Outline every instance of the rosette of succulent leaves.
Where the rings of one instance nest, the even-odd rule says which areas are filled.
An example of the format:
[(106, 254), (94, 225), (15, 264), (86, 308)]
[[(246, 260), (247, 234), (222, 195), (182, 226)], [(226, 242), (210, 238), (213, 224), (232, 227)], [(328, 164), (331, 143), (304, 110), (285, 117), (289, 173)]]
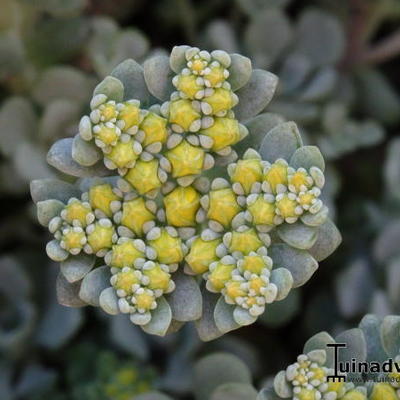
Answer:
[[(399, 173), (400, 169), (399, 159), (400, 145), (400, 140), (396, 138), (388, 143), (386, 153), (386, 158), (381, 172), (382, 190), (383, 195), (379, 202), (365, 202), (361, 208), (362, 212), (359, 218), (364, 218), (367, 222), (362, 232), (356, 228), (349, 233), (350, 240), (349, 247), (358, 248), (357, 252), (353, 254), (351, 259), (345, 260), (345, 268), (338, 275), (334, 283), (337, 310), (335, 314), (348, 321), (357, 318), (367, 312), (371, 312), (381, 315), (400, 314), (400, 293), (399, 289), (400, 277), (399, 273), (400, 257), (398, 246), (400, 238), (400, 194), (398, 190), (400, 179)], [(350, 239), (358, 236), (361, 241)], [(364, 301), (360, 301), (360, 297), (364, 297)]]
[[(271, 303), (284, 299), (292, 289), (304, 284), (316, 270), (319, 262), (333, 252), (340, 242), (341, 237), (320, 197), (324, 184), (324, 159), (316, 146), (304, 146), (294, 122), (281, 123), (272, 127), (264, 122), (262, 111), (272, 98), (277, 82), (276, 76), (263, 70), (253, 70), (249, 58), (220, 51), (208, 52), (186, 46), (176, 46), (169, 56), (158, 55), (145, 62), (143, 68), (133, 60), (126, 60), (97, 86), (90, 104), (91, 112), (81, 118), (78, 134), (73, 138), (61, 139), (52, 146), (47, 157), (49, 164), (66, 174), (81, 178), (74, 184), (52, 179), (36, 180), (31, 185), (32, 196), (37, 205), (39, 223), (48, 227), (53, 238), (46, 247), (49, 258), (62, 263), (57, 287), (60, 303), (73, 306), (94, 305), (111, 314), (128, 314), (132, 322), (151, 334), (162, 335), (178, 330), (186, 321), (195, 321), (202, 340), (210, 340), (238, 327), (255, 322)], [(246, 140), (264, 134), (259, 152), (246, 146)]]
[(26, 195), (29, 181), (35, 178), (56, 175), (45, 163), (45, 155), (49, 145), (59, 138), (74, 135), (77, 129), (80, 117), (86, 111), (97, 77), (103, 78), (114, 67), (129, 56), (141, 61), (149, 52), (149, 42), (142, 33), (134, 29), (120, 29), (117, 23), (107, 16), (91, 16), (87, 11), (87, 0), (79, 0), (66, 3), (43, 0), (32, 2), (21, 0), (3, 0), (0, 21), (0, 85), (8, 95), (0, 105), (0, 153), (2, 157), (0, 164), (0, 190), (4, 193), (18, 195)]
[[(332, 9), (341, 12), (339, 16), (330, 9), (318, 8), (304, 8), (294, 20), (283, 8), (291, 1), (239, 1), (237, 1), (248, 19), (244, 34), (239, 37), (237, 32), (242, 30), (228, 20), (216, 20), (210, 23), (203, 32), (202, 45), (210, 49), (219, 48), (231, 52), (241, 52), (251, 58), (256, 67), (269, 69), (281, 78), (277, 93), (268, 108), (269, 113), (277, 113), (290, 120), (295, 120), (301, 127), (309, 143), (317, 144), (327, 158), (334, 159), (362, 147), (372, 146), (382, 141), (385, 133), (383, 127), (397, 122), (400, 114), (400, 100), (385, 76), (375, 66), (398, 54), (398, 32), (384, 39), (380, 43), (372, 45), (379, 27), (390, 18), (400, 17), (398, 2), (389, 0), (334, 2)], [(349, 10), (353, 2), (355, 10), (352, 14)]]

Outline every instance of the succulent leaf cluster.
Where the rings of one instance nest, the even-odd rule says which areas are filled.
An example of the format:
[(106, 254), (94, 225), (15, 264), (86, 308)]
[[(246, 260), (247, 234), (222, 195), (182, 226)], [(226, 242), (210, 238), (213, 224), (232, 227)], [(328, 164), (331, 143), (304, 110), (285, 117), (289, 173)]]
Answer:
[[(252, 323), (265, 311), (266, 305), (285, 298), (292, 288), (304, 284), (316, 270), (319, 261), (327, 257), (340, 243), (340, 235), (328, 216), (328, 209), (319, 197), (325, 182), (323, 158), (317, 147), (304, 146), (295, 123), (283, 123), (266, 132), (259, 151), (240, 147), (240, 140), (252, 135), (252, 119), (271, 100), (277, 77), (265, 71), (251, 69), (250, 59), (221, 51), (208, 52), (186, 46), (177, 46), (172, 51), (170, 57), (160, 55), (146, 61), (143, 68), (133, 60), (126, 60), (97, 86), (90, 104), (91, 113), (81, 119), (78, 134), (72, 139), (63, 139), (55, 143), (48, 153), (48, 162), (62, 172), (82, 178), (73, 185), (59, 181), (34, 181), (31, 187), (32, 195), (37, 205), (39, 222), (48, 228), (55, 238), (47, 244), (47, 253), (52, 260), (62, 262), (59, 292), (68, 292), (60, 302), (72, 305), (93, 304), (112, 314), (129, 313), (131, 321), (150, 333), (164, 335), (171, 329), (178, 329), (185, 321), (196, 320), (200, 336), (204, 339), (211, 339), (240, 326)], [(158, 105), (149, 94), (165, 101)]]

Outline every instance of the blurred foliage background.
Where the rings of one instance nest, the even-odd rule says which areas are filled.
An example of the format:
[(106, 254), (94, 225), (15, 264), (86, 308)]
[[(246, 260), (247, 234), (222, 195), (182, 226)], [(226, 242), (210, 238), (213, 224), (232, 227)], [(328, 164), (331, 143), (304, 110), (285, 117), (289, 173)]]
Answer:
[[(335, 331), (356, 325), (364, 313), (373, 312), (382, 315), (400, 312), (400, 118), (400, 4), (398, 0), (197, 0), (162, 0), (151, 2), (140, 0), (1, 0), (0, 28), (0, 399), (86, 399), (132, 399), (138, 394), (154, 389), (162, 389), (177, 398), (191, 398), (192, 361), (215, 350), (226, 350), (237, 355), (248, 364), (258, 385), (293, 359), (309, 336), (321, 330)], [(260, 322), (210, 343), (201, 344), (190, 327), (164, 339), (148, 338), (123, 318), (108, 316), (92, 309), (70, 309), (58, 305), (55, 298), (55, 269), (43, 251), (48, 235), (37, 224), (29, 194), (29, 180), (58, 174), (44, 162), (47, 149), (57, 138), (74, 135), (93, 88), (113, 67), (126, 58), (142, 61), (154, 54), (168, 51), (176, 44), (188, 44), (210, 49), (219, 48), (248, 55), (257, 67), (268, 69), (280, 77), (280, 85), (276, 98), (266, 111), (297, 121), (308, 142), (318, 144), (329, 162), (329, 183), (325, 196), (343, 236), (343, 243), (336, 253), (321, 265), (320, 270), (306, 286), (270, 308)]]

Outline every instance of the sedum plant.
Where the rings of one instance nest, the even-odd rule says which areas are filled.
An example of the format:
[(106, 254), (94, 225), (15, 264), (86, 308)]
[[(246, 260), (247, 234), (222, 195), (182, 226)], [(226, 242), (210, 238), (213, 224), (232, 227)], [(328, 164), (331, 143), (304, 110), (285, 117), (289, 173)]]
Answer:
[[(176, 46), (169, 56), (159, 55), (149, 59), (141, 66), (133, 60), (124, 61), (96, 87), (90, 104), (91, 112), (81, 118), (78, 134), (72, 139), (62, 139), (53, 145), (47, 156), (49, 164), (66, 174), (81, 178), (72, 184), (56, 180), (38, 180), (31, 183), (32, 196), (37, 205), (39, 222), (48, 228), (53, 237), (46, 247), (49, 258), (62, 263), (57, 287), (60, 303), (71, 306), (94, 305), (111, 314), (128, 314), (132, 322), (150, 334), (164, 335), (181, 327), (184, 322), (195, 320), (200, 338), (210, 340), (238, 327), (251, 324), (275, 301), (283, 300), (293, 288), (303, 285), (317, 269), (318, 263), (329, 255), (340, 243), (340, 235), (320, 197), (325, 182), (323, 157), (316, 146), (304, 146), (294, 122), (266, 125), (262, 111), (272, 98), (278, 79), (264, 70), (252, 70), (251, 61), (245, 57), (220, 51), (209, 52), (186, 46)], [(262, 142), (258, 151), (247, 147), (252, 142)]]

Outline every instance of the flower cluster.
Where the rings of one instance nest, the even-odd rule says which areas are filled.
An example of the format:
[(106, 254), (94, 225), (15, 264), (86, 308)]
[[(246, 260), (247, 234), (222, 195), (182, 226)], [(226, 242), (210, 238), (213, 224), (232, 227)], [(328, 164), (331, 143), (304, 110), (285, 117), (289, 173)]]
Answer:
[[(144, 65), (144, 80), (154, 94), (168, 100), (145, 109), (142, 105), (150, 102), (132, 98), (136, 93), (130, 86), (132, 69), (142, 75), (141, 67), (128, 60), (116, 68), (118, 79), (111, 75), (96, 87), (90, 106), (92, 112), (81, 119), (78, 135), (70, 142), (65, 139), (55, 144), (48, 154), (49, 162), (65, 172), (84, 177), (117, 173), (116, 177), (78, 181), (74, 187), (59, 183), (60, 197), (48, 197), (48, 189), (38, 181), (38, 219), (55, 237), (46, 247), (49, 257), (62, 263), (62, 291), (72, 294), (65, 302), (69, 305), (78, 291), (79, 299), (73, 304), (87, 303), (101, 307), (110, 314), (124, 313), (147, 332), (165, 335), (174, 320), (181, 322), (205, 318), (201, 290), (203, 282), (190, 275), (202, 275), (206, 290), (219, 296), (215, 311), (215, 322), (220, 334), (255, 321), (265, 310), (267, 304), (284, 299), (292, 288), (303, 284), (319, 266), (312, 255), (304, 251), (315, 245), (315, 256), (322, 260), (332, 252), (340, 240), (336, 227), (327, 219), (328, 211), (319, 198), (324, 182), (324, 162), (319, 150), (311, 146), (303, 146), (295, 123), (283, 123), (265, 135), (266, 152), (240, 149), (236, 144), (250, 132), (236, 117), (236, 112), (245, 120), (263, 109), (272, 95), (270, 86), (277, 83), (266, 71), (252, 71), (250, 60), (221, 51), (208, 52), (180, 45), (169, 56)], [(170, 67), (175, 74), (171, 82), (176, 90), (171, 93), (159, 93), (168, 87), (168, 82), (156, 83), (165, 76), (171, 76)], [(229, 176), (230, 181), (220, 177), (211, 180), (204, 171), (214, 166), (218, 175)], [(321, 249), (317, 242), (321, 226), (326, 223), (328, 228), (322, 230), (321, 243), (330, 245)], [(262, 90), (257, 96), (251, 95), (251, 90)], [(121, 77), (125, 65), (128, 79)], [(239, 160), (236, 150), (245, 154)], [(259, 83), (254, 85), (252, 74)]]

